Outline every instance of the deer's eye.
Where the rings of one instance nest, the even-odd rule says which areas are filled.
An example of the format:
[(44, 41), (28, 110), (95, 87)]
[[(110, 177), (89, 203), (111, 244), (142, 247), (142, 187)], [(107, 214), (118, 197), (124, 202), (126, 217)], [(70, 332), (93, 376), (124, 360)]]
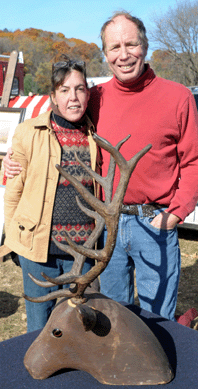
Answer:
[(62, 337), (63, 334), (61, 330), (57, 328), (53, 330), (52, 333), (54, 337), (58, 338)]

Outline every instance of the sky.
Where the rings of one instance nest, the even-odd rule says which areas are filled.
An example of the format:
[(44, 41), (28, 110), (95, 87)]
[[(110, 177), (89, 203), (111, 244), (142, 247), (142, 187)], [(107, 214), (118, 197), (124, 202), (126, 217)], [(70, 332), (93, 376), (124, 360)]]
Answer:
[[(61, 32), (68, 38), (76, 38), (81, 39), (89, 43), (96, 43), (101, 49), (101, 42), (99, 36), (101, 27), (106, 20), (117, 10), (126, 10), (142, 20), (147, 30), (149, 37), (149, 31), (152, 30), (152, 18), (154, 14), (158, 15), (162, 15), (166, 13), (170, 7), (175, 8), (176, 4), (180, 3), (180, 0), (168, 0), (161, 2), (158, 0), (140, 0), (136, 1), (130, 0), (59, 0), (56, 1), (52, 0), (14, 0), (2, 1), (0, 15), (0, 30), (6, 28), (11, 31), (18, 29), (23, 30), (27, 28), (34, 28), (57, 33)], [(153, 47), (151, 45), (148, 54), (148, 58), (151, 56)]]

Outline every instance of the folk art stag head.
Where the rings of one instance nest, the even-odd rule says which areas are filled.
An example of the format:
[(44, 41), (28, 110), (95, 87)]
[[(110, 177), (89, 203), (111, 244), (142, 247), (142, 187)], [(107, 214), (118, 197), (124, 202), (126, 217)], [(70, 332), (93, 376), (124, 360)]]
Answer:
[[(68, 174), (58, 165), (56, 166), (59, 171), (78, 191), (92, 208), (92, 210), (85, 208), (76, 197), (79, 206), (84, 212), (95, 219), (96, 227), (83, 246), (77, 245), (67, 237), (68, 247), (56, 242), (59, 248), (70, 254), (74, 257), (74, 263), (71, 272), (50, 280), (43, 272), (44, 281), (40, 281), (30, 275), (33, 281), (37, 284), (44, 287), (69, 284), (69, 288), (56, 291), (42, 297), (36, 298), (24, 297), (30, 301), (41, 302), (63, 297), (55, 307), (46, 325), (37, 338), (32, 344), (25, 355), (24, 362), (26, 368), (32, 377), (36, 379), (45, 379), (62, 368), (82, 370), (89, 373), (102, 384), (128, 385), (161, 384), (171, 382), (173, 375), (167, 357), (158, 340), (142, 320), (124, 306), (103, 295), (90, 286), (107, 266), (113, 253), (116, 239), (119, 217), (123, 200), (130, 177), (137, 163), (152, 146), (147, 146), (134, 156), (130, 161), (126, 161), (119, 151), (122, 144), (128, 140), (129, 136), (120, 142), (114, 147), (108, 142), (97, 135), (93, 135), (96, 143), (111, 154), (108, 175), (104, 179), (85, 165), (75, 156), (80, 165), (103, 187), (105, 194), (105, 203), (91, 195), (80, 182)], [(106, 222), (108, 237), (104, 248), (100, 250), (92, 249), (103, 229)], [(82, 268), (86, 257), (95, 259), (95, 266), (82, 276)], [(120, 181), (112, 200), (112, 190), (116, 163), (120, 171)]]

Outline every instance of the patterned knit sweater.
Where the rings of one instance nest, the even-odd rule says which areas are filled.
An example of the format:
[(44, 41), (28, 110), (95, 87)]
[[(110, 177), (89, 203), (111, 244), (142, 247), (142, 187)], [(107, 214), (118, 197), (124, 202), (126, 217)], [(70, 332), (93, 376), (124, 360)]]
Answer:
[[(76, 196), (78, 196), (82, 204), (89, 208), (91, 208), (72, 185), (64, 177), (60, 175), (55, 198), (53, 210), (51, 234), (60, 242), (67, 245), (64, 236), (65, 231), (71, 239), (77, 243), (82, 244), (86, 241), (94, 228), (94, 220), (85, 214), (78, 206), (76, 202)], [(70, 174), (74, 176), (93, 194), (93, 182), (90, 176), (79, 164), (76, 160), (74, 154), (76, 151), (78, 156), (87, 166), (91, 167), (91, 160), (88, 139), (86, 133), (86, 124), (79, 125), (69, 122), (63, 118), (52, 113), (51, 124), (61, 148), (61, 166)], [(50, 254), (64, 254), (54, 243), (50, 238), (49, 251)]]

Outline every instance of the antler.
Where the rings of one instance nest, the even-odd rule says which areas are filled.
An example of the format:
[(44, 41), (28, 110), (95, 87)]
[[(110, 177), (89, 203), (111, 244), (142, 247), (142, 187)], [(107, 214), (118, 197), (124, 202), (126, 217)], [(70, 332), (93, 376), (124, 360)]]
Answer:
[[(98, 145), (110, 153), (111, 157), (107, 177), (102, 177), (88, 167), (75, 155), (78, 162), (103, 188), (105, 193), (105, 203), (96, 198), (74, 177), (65, 172), (58, 164), (56, 166), (58, 170), (78, 191), (86, 201), (95, 211), (88, 209), (81, 204), (80, 200), (76, 197), (78, 205), (85, 213), (95, 219), (96, 223), (95, 228), (83, 246), (80, 246), (74, 242), (65, 234), (65, 238), (69, 246), (66, 246), (53, 239), (59, 248), (73, 256), (75, 260), (71, 271), (54, 279), (49, 277), (43, 273), (41, 274), (48, 282), (43, 282), (38, 280), (29, 274), (30, 278), (38, 285), (45, 287), (67, 284), (73, 284), (76, 286), (69, 289), (59, 290), (42, 297), (36, 298), (31, 298), (25, 295), (26, 300), (37, 302), (42, 302), (61, 297), (75, 298), (75, 302), (82, 302), (84, 292), (88, 285), (96, 279), (104, 270), (108, 264), (112, 255), (115, 245), (117, 233), (119, 218), (124, 197), (130, 177), (138, 162), (150, 149), (152, 146), (148, 145), (144, 148), (128, 161), (126, 161), (119, 151), (121, 145), (127, 141), (130, 135), (120, 142), (114, 147), (106, 140), (94, 134), (94, 139)], [(93, 250), (92, 248), (99, 237), (106, 223), (108, 235), (105, 246), (102, 250)], [(92, 258), (96, 260), (96, 264), (85, 274), (81, 275), (83, 265), (86, 257)], [(120, 171), (120, 180), (113, 198), (111, 202), (114, 175), (116, 163)]]

